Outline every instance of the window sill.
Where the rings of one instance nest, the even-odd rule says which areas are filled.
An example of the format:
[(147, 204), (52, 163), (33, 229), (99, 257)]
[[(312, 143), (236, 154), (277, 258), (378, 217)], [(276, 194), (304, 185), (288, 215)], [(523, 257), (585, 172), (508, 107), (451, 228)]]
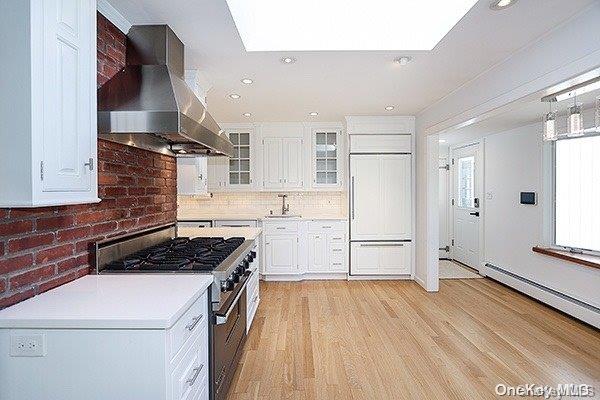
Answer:
[(600, 269), (600, 257), (595, 255), (583, 254), (572, 253), (568, 251), (552, 249), (543, 247), (536, 246), (532, 248), (534, 252), (575, 263), (577, 264)]

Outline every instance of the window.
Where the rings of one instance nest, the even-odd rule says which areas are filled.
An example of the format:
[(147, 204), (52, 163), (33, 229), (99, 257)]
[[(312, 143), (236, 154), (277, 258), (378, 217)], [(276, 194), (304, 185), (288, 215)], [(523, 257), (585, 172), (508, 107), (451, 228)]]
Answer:
[(336, 185), (338, 181), (337, 154), (337, 132), (316, 132), (316, 156), (315, 160), (316, 164), (315, 173), (315, 183), (321, 185)]
[(250, 133), (243, 133), (233, 132), (229, 134), (230, 140), (234, 146), (234, 156), (229, 159), (229, 185), (250, 185)]
[(469, 156), (467, 157), (458, 158), (458, 186), (459, 190), (458, 197), (458, 206), (466, 208), (474, 208), (474, 183), (475, 161), (475, 156)]
[(564, 247), (600, 252), (600, 136), (585, 137), (560, 140), (555, 143), (555, 244)]

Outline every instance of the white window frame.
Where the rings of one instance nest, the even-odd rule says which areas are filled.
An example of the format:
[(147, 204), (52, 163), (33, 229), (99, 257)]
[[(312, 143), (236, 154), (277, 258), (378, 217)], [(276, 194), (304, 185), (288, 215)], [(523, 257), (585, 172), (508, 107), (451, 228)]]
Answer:
[[(558, 141), (567, 140), (576, 140), (579, 138), (564, 138), (552, 143), (552, 228), (552, 247), (557, 249), (571, 252), (575, 254), (586, 254), (600, 257), (600, 250), (585, 249), (583, 248), (561, 245), (557, 243), (557, 217), (556, 213), (557, 201), (556, 197), (557, 187), (557, 147), (556, 145)], [(593, 135), (587, 135), (582, 137), (588, 137)], [(592, 136), (598, 136), (597, 134)]]

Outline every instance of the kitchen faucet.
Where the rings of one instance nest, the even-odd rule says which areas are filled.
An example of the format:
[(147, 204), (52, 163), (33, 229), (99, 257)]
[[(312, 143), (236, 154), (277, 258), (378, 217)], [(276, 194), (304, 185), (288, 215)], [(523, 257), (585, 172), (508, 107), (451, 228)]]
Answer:
[(282, 215), (286, 215), (287, 212), (289, 212), (289, 204), (286, 205), (286, 202), (287, 194), (278, 194), (278, 197), (282, 198)]

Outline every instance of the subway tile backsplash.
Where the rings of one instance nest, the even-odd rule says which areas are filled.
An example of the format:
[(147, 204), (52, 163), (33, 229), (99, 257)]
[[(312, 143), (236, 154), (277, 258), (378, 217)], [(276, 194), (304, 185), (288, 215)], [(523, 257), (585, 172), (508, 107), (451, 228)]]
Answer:
[[(277, 196), (278, 192), (231, 192), (227, 193), (214, 193), (212, 197), (204, 196), (182, 195), (178, 196), (178, 218), (184, 218), (188, 215), (230, 215), (244, 214), (261, 216), (267, 215), (272, 211), (276, 214), (281, 214), (282, 199)], [(289, 214), (297, 214), (311, 216), (316, 215), (343, 216), (347, 215), (347, 197), (345, 192), (333, 191), (313, 192), (280, 192), (288, 195), (286, 201), (290, 206)]]

